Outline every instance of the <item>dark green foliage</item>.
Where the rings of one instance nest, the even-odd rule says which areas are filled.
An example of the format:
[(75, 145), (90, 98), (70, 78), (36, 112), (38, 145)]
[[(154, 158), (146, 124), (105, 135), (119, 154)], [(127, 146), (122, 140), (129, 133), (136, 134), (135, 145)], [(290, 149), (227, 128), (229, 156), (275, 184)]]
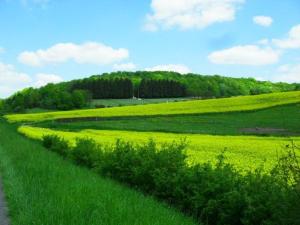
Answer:
[(178, 81), (165, 79), (157, 79), (159, 80), (151, 79), (142, 79), (137, 91), (138, 92), (134, 94), (138, 97), (145, 98), (169, 98), (182, 97), (186, 96), (186, 88), (183, 84)]
[(300, 84), (275, 83), (264, 81), (257, 81), (252, 78), (236, 78), (224, 77), (216, 75), (212, 76), (206, 76), (195, 74), (182, 75), (174, 72), (157, 71), (153, 72), (141, 71), (135, 72), (114, 72), (109, 74), (95, 75), (88, 78), (55, 84), (49, 84), (38, 89), (29, 88), (17, 93), (5, 100), (1, 110), (8, 112), (24, 112), (26, 109), (37, 108), (61, 110), (66, 110), (85, 107), (90, 99), (126, 99), (134, 97), (151, 98), (182, 97), (216, 98), (243, 95), (250, 95), (275, 92), (299, 90)]
[(88, 91), (84, 90), (74, 90), (72, 93), (72, 99), (73, 107), (78, 109), (83, 108), (87, 106), (87, 101), (88, 103), (91, 99), (91, 95)]
[(298, 146), (293, 142), (291, 142), (291, 144), (286, 146), (286, 150), (282, 156), (278, 158), (278, 163), (274, 171), (282, 176), (282, 177), (286, 182), (290, 182), (294, 185), (300, 190), (300, 147)]
[(58, 136), (50, 135), (47, 135), (43, 136), (42, 142), (44, 147), (49, 149), (54, 145), (54, 141), (57, 140), (59, 140), (59, 137)]
[(69, 150), (69, 145), (67, 141), (60, 137), (56, 135), (45, 135), (43, 138), (43, 146), (49, 149), (54, 152), (58, 153), (65, 157), (66, 157), (70, 154)]
[(90, 95), (87, 91), (79, 90), (69, 91), (65, 85), (59, 85), (49, 84), (39, 89), (29, 88), (17, 93), (5, 100), (3, 108), (6, 112), (23, 112), (27, 109), (36, 108), (50, 109), (61, 110), (68, 110), (77, 108), (81, 108), (85, 107), (90, 99)]
[(299, 191), (282, 179), (278, 170), (274, 170), (271, 176), (259, 170), (242, 175), (231, 165), (227, 164), (224, 154), (219, 156), (216, 165), (209, 163), (194, 165), (189, 165), (186, 159), (186, 155), (184, 150), (186, 145), (184, 141), (177, 143), (176, 142), (159, 146), (152, 140), (143, 145), (134, 145), (130, 143), (118, 140), (114, 146), (102, 146), (89, 139), (83, 140), (77, 140), (77, 147), (69, 151), (72, 153), (71, 158), (81, 165), (85, 165), (97, 171), (102, 175), (112, 178), (162, 200), (192, 216), (202, 223), (211, 225), (224, 224), (238, 225), (243, 224), (249, 225), (256, 224), (280, 224), (284, 225), (297, 224), (297, 212), (300, 200)]
[(235, 78), (227, 77), (216, 75), (206, 75), (192, 74), (192, 73), (184, 75), (175, 72), (157, 71), (153, 72), (143, 71), (138, 71), (136, 72), (116, 72), (93, 76), (89, 79), (96, 79), (100, 77), (105, 79), (126, 78), (131, 79), (134, 85), (135, 96), (137, 96), (138, 89), (140, 84), (142, 80), (170, 80), (178, 82), (185, 86), (186, 90), (186, 96), (195, 96), (204, 98), (221, 97), (226, 97), (242, 95), (258, 94), (285, 91), (299, 90), (299, 84), (278, 83), (274, 83), (267, 81), (258, 81), (252, 78)]
[[(177, 144), (165, 145), (159, 150), (154, 141), (150, 141), (146, 144), (139, 146), (140, 145), (135, 146), (129, 143), (118, 140), (112, 150), (106, 151), (101, 169), (101, 173), (117, 180), (121, 182), (126, 183), (147, 193), (155, 193), (153, 192), (164, 194), (159, 190), (163, 190), (162, 185), (160, 185), (162, 176), (167, 175), (176, 174), (185, 165), (184, 162), (186, 156), (183, 152), (184, 143)], [(163, 182), (166, 182), (165, 178)]]
[(90, 168), (94, 168), (99, 167), (102, 161), (102, 151), (103, 153), (102, 146), (101, 146), (95, 143), (95, 141), (91, 139), (78, 139), (76, 143), (76, 145), (72, 150), (72, 157), (75, 162), (80, 165), (86, 166)]
[(133, 85), (130, 79), (126, 78), (106, 79), (96, 78), (98, 79), (89, 78), (88, 78), (80, 80), (74, 81), (71, 83), (71, 90), (81, 89), (83, 90), (87, 90), (91, 93), (93, 98), (96, 99), (103, 99), (107, 98), (118, 99), (123, 99), (132, 98), (133, 96)]

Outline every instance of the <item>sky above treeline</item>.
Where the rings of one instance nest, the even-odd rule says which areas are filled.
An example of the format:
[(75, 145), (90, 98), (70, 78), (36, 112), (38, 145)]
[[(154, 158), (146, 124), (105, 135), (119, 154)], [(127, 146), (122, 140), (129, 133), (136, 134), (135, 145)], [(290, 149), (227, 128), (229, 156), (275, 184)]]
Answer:
[(196, 73), (210, 75), (216, 74), (234, 77), (251, 77), (261, 80), (292, 82), (300, 82), (300, 0), (134, 0), (0, 0), (0, 98), (6, 97), (17, 91), (30, 86), (39, 87), (53, 81), (53, 83), (86, 77), (95, 74), (116, 71), (158, 70), (175, 71), (183, 74), (190, 73)]

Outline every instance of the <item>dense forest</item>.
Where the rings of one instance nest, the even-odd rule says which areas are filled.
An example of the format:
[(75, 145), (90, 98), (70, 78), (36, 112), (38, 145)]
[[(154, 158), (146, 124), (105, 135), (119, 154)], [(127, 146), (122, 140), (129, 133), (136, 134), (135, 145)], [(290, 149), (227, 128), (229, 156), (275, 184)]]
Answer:
[(134, 94), (138, 97), (145, 98), (156, 98), (185, 97), (186, 95), (186, 89), (185, 85), (184, 85), (178, 81), (172, 80), (164, 80), (160, 79), (156, 80), (152, 79), (142, 79), (139, 86), (138, 87), (137, 93)]
[(138, 98), (161, 98), (184, 97), (215, 98), (245, 95), (253, 95), (265, 93), (300, 90), (300, 84), (274, 83), (267, 81), (258, 81), (252, 78), (233, 78), (216, 75), (213, 76), (192, 74), (182, 75), (175, 72), (168, 72), (158, 71), (154, 72), (140, 71), (135, 72), (121, 72), (105, 73), (101, 75), (94, 75), (88, 78), (59, 83), (60, 84), (49, 84), (40, 88), (28, 88), (16, 93), (7, 99), (0, 101), (0, 109), (9, 112), (22, 112), (27, 109), (34, 108), (38, 108), (58, 110), (65, 110), (86, 107), (90, 99), (121, 99), (137, 97)]
[(87, 79), (78, 80), (73, 82), (71, 86), (70, 86), (72, 91), (79, 90), (84, 90), (89, 91), (94, 99), (105, 99), (109, 98), (114, 99), (125, 99), (132, 98), (133, 96), (133, 84), (131, 80), (127, 78), (122, 79), (124, 78), (104, 79), (98, 78), (94, 79), (86, 78)]
[(253, 95), (265, 93), (280, 92), (285, 91), (300, 90), (300, 84), (290, 84), (281, 82), (277, 83), (273, 83), (269, 81), (258, 81), (253, 78), (237, 78), (227, 77), (216, 75), (206, 75), (192, 74), (192, 73), (184, 75), (174, 72), (158, 71), (154, 72), (144, 71), (139, 71), (135, 72), (121, 72), (105, 73), (101, 75), (94, 75), (89, 79), (106, 78), (112, 79), (115, 78), (127, 78), (133, 81), (135, 93), (136, 95), (140, 84), (143, 79), (161, 80), (166, 79), (170, 80), (177, 81), (184, 85), (186, 89), (186, 96), (209, 98), (215, 97), (217, 98), (222, 97), (226, 97), (242, 95)]
[(74, 80), (70, 86), (72, 91), (77, 90), (84, 90), (89, 91), (94, 99), (126, 99), (134, 97), (141, 98), (166, 98), (183, 97), (187, 96), (186, 91), (185, 85), (178, 81), (169, 79), (158, 79), (144, 78), (140, 81), (135, 90), (134, 89), (134, 85), (132, 79), (120, 77), (112, 78), (107, 77), (105, 78), (100, 77), (96, 77), (79, 80)]

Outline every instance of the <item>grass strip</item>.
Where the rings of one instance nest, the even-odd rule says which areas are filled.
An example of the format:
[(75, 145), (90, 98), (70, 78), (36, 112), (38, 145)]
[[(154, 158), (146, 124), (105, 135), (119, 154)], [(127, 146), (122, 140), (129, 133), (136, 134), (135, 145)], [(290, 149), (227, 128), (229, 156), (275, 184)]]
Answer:
[(155, 225), (172, 225), (176, 224), (181, 225), (189, 225), (196, 224), (190, 219), (185, 217), (179, 213), (156, 201), (137, 192), (133, 191), (107, 179), (102, 178), (92, 172), (64, 160), (59, 156), (54, 153), (48, 151), (39, 144), (22, 136), (15, 131), (16, 127), (0, 120), (0, 171), (3, 179), (4, 189), (7, 198), (10, 218), (13, 225), (70, 225), (94, 225), (138, 225), (142, 224)]
[(265, 94), (254, 96), (242, 96), (229, 98), (202, 100), (198, 100), (181, 102), (169, 103), (154, 104), (133, 106), (117, 107), (99, 109), (77, 110), (56, 112), (52, 112), (32, 114), (23, 114), (7, 115), (6, 118), (11, 122), (34, 122), (67, 118), (79, 118), (100, 117), (104, 118), (111, 117), (138, 116), (170, 115), (182, 115), (191, 114), (212, 113), (225, 112), (248, 111), (272, 107), (280, 105), (291, 104), (300, 102), (300, 91), (296, 91), (292, 92), (288, 92)]

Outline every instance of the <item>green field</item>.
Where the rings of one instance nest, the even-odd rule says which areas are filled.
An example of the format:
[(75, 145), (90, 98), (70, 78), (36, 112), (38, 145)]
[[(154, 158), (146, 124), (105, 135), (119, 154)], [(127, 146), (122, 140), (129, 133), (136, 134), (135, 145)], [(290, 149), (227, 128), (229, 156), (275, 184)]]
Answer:
[(295, 92), (290, 92), (266, 94), (254, 96), (247, 96), (227, 98), (220, 99), (202, 100), (186, 101), (182, 102), (155, 104), (132, 106), (117, 107), (100, 109), (78, 110), (59, 112), (55, 112), (32, 114), (27, 114), (9, 115), (5, 117), (11, 122), (34, 122), (48, 120), (67, 118), (105, 117), (140, 116), (169, 115), (185, 115), (205, 113), (230, 112), (239, 111), (247, 111), (267, 108), (280, 105), (296, 103), (300, 102), (300, 91), (293, 91)]
[(44, 135), (57, 135), (69, 141), (73, 146), (77, 138), (91, 138), (102, 144), (113, 144), (118, 138), (135, 143), (146, 143), (150, 138), (160, 143), (169, 143), (175, 140), (181, 140), (186, 139), (188, 145), (187, 149), (190, 162), (200, 163), (210, 161), (214, 161), (217, 155), (219, 155), (225, 148), (229, 163), (236, 165), (240, 170), (246, 170), (256, 168), (263, 165), (269, 170), (277, 159), (278, 154), (281, 154), (286, 145), (291, 144), (292, 139), (296, 144), (300, 144), (300, 137), (266, 137), (244, 136), (218, 136), (194, 134), (178, 134), (155, 132), (143, 132), (123, 131), (101, 130), (83, 130), (79, 132), (70, 132), (27, 126), (20, 126), (19, 132), (30, 138), (41, 140)]
[[(56, 135), (68, 141), (72, 147), (78, 138), (91, 138), (100, 144), (113, 146), (118, 138), (136, 144), (144, 144), (151, 138), (160, 145), (166, 143), (183, 140), (187, 142), (188, 163), (195, 164), (209, 162), (215, 163), (218, 155), (225, 150), (226, 161), (235, 166), (242, 175), (259, 168), (263, 168), (265, 172), (269, 171), (278, 163), (278, 158), (292, 142), (300, 146), (300, 92), (291, 92), (208, 100), (197, 100), (168, 103), (118, 107), (98, 109), (11, 115), (7, 115), (6, 119), (10, 122), (26, 122), (27, 125), (19, 123), (11, 124), (0, 121), (2, 135), (0, 135), (0, 169), (8, 195), (8, 199), (12, 220), (17, 224), (30, 224), (29, 220), (33, 219), (41, 224), (86, 224), (86, 220), (90, 224), (140, 224), (140, 220), (145, 224), (194, 224), (190, 220), (158, 203), (137, 193), (103, 178), (97, 176), (90, 171), (75, 166), (42, 148), (39, 143), (16, 134), (17, 126), (19, 132), (30, 139), (41, 140), (44, 135)], [(58, 215), (50, 222), (47, 216), (50, 212)], [(91, 217), (90, 211), (91, 207), (97, 209)], [(106, 206), (113, 202), (113, 207)], [(146, 218), (142, 218), (143, 214), (147, 214)], [(19, 191), (21, 187), (25, 191)], [(22, 211), (22, 214), (15, 213)], [(46, 207), (41, 206), (46, 203)]]
[[(136, 143), (144, 142), (151, 138), (160, 143), (186, 138), (189, 144), (188, 151), (190, 161), (197, 162), (211, 161), (226, 148), (228, 160), (242, 170), (256, 168), (264, 164), (267, 169), (272, 167), (278, 156), (291, 141), (299, 142), (300, 126), (300, 105), (294, 102), (300, 102), (300, 92), (288, 92), (253, 96), (208, 100), (189, 101), (174, 103), (139, 106), (117, 107), (105, 109), (58, 112), (48, 113), (16, 115), (6, 116), (11, 121), (35, 121), (34, 126), (20, 126), (19, 131), (31, 138), (40, 139), (46, 134), (58, 134), (73, 143), (77, 137), (90, 137), (101, 143), (114, 143), (117, 138)], [(85, 120), (88, 116), (103, 116), (92, 121)], [(70, 121), (58, 122), (50, 119), (61, 119), (70, 117)], [(82, 121), (72, 121), (72, 118), (82, 118)], [(152, 115), (156, 109), (157, 116)], [(133, 115), (128, 116), (129, 112)]]
[(102, 178), (98, 175), (86, 169), (74, 165), (70, 162), (64, 160), (56, 154), (48, 151), (38, 143), (22, 136), (16, 132), (16, 127), (8, 124), (0, 119), (0, 172), (4, 184), (4, 188), (8, 203), (10, 219), (13, 225), (84, 225), (88, 224), (93, 225), (138, 225), (142, 224), (151, 225), (171, 225), (175, 224), (180, 225), (189, 225), (196, 224), (192, 220), (185, 217), (164, 205), (135, 191), (130, 190), (110, 180)]
[(106, 107), (129, 106), (127, 105), (142, 105), (149, 104), (162, 103), (173, 102), (189, 100), (191, 98), (157, 98), (153, 99), (93, 99), (90, 104), (90, 107), (93, 108), (98, 105), (102, 105)]
[(146, 117), (109, 118), (105, 118), (100, 120), (90, 121), (59, 122), (55, 121), (49, 121), (41, 122), (34, 125), (39, 127), (52, 128), (73, 131), (78, 131), (84, 129), (113, 130), (149, 131), (171, 132), (178, 133), (194, 133), (220, 135), (243, 135), (247, 134), (260, 135), (285, 136), (300, 136), (300, 104), (294, 104), (292, 105), (287, 105), (274, 107), (261, 110), (241, 112), (221, 113), (207, 114), (191, 115), (187, 116), (181, 115), (166, 116)]

